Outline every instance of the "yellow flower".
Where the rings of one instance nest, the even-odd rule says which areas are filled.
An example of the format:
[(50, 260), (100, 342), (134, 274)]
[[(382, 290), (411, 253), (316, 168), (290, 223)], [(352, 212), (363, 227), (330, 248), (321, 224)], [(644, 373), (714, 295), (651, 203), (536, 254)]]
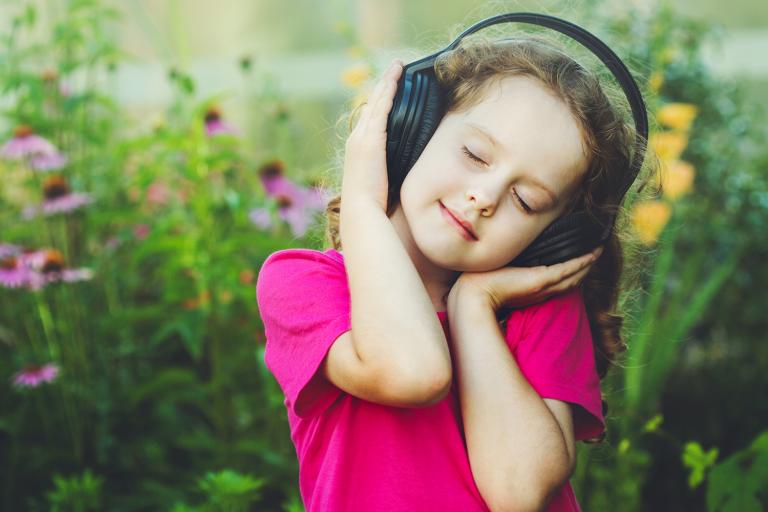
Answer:
[(662, 72), (658, 71), (655, 71), (651, 73), (649, 80), (649, 86), (652, 92), (658, 93), (660, 89), (664, 82), (664, 77)]
[(347, 68), (342, 72), (341, 79), (342, 83), (347, 86), (352, 88), (356, 88), (365, 83), (371, 76), (371, 70), (369, 65), (365, 63), (360, 63)]
[(669, 131), (665, 132), (655, 133), (650, 136), (649, 144), (660, 159), (669, 161), (678, 159), (688, 143), (688, 135), (684, 132), (679, 132)]
[(675, 160), (670, 162), (662, 161), (661, 175), (662, 191), (663, 195), (670, 200), (674, 201), (691, 190), (695, 174), (695, 169), (692, 164), (681, 160)]
[(647, 245), (651, 245), (656, 242), (660, 233), (668, 221), (671, 215), (671, 208), (669, 204), (663, 201), (654, 200), (638, 202), (633, 208), (632, 215), (632, 223), (642, 242)]
[(666, 126), (677, 130), (688, 131), (698, 111), (698, 106), (687, 103), (668, 103), (659, 109), (657, 113), (657, 117), (660, 123)]

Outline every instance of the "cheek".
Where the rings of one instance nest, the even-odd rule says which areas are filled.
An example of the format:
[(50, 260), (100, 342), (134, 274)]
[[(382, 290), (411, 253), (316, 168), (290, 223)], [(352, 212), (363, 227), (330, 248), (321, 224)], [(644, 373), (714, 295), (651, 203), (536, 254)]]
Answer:
[(492, 230), (486, 233), (483, 242), (488, 251), (498, 255), (497, 258), (510, 261), (526, 248), (543, 231), (543, 227), (538, 223), (519, 214), (508, 213), (497, 219), (499, 222), (494, 225)]
[(425, 151), (406, 176), (401, 188), (401, 199), (405, 202), (426, 205), (456, 193), (449, 192), (455, 189), (458, 182), (456, 171), (452, 169), (453, 163), (443, 159), (437, 161)]

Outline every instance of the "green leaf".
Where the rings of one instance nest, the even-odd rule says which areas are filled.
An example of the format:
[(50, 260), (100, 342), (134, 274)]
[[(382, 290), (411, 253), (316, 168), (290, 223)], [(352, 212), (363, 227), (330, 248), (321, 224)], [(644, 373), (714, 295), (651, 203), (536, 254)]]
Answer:
[(683, 450), (682, 459), (684, 466), (691, 469), (689, 476), (688, 483), (690, 488), (695, 488), (702, 483), (707, 469), (713, 465), (718, 455), (718, 449), (714, 448), (705, 453), (702, 447), (696, 442), (687, 442)]
[(753, 495), (745, 493), (740, 493), (732, 496), (722, 509), (722, 512), (763, 512), (764, 510), (760, 503)]
[(656, 414), (654, 417), (647, 421), (644, 427), (644, 431), (649, 432), (655, 432), (661, 424), (663, 420), (663, 416), (660, 414)]

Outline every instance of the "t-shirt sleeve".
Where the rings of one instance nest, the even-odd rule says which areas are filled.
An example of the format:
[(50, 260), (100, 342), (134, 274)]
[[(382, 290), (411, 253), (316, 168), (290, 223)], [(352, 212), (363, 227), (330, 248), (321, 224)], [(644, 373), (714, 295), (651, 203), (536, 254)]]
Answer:
[(556, 399), (574, 404), (574, 432), (576, 441), (598, 436), (605, 428), (600, 390), (600, 383), (596, 368), (593, 341), (588, 318), (580, 289), (574, 288), (563, 293), (552, 296), (540, 303), (512, 311), (507, 321), (506, 340), (522, 373), (542, 398)]
[(256, 282), (256, 296), (260, 315), (264, 326), (266, 340), (264, 360), (267, 367), (274, 376), (284, 393), (286, 407), (298, 417), (305, 418), (321, 414), (343, 392), (318, 371), (320, 364), (335, 340), (342, 334), (351, 329), (349, 294), (344, 263), (322, 252), (306, 249), (286, 249), (271, 254), (262, 265)]

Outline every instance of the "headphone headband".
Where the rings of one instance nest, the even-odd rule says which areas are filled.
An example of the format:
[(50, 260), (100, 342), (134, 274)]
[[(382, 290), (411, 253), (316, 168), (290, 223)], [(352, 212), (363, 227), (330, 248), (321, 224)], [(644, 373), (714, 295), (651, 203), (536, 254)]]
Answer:
[(623, 197), (639, 172), (645, 157), (645, 142), (648, 137), (648, 124), (646, 108), (642, 95), (635, 81), (622, 61), (608, 46), (595, 36), (581, 27), (565, 20), (544, 14), (525, 12), (500, 14), (480, 21), (465, 30), (443, 49), (416, 61), (411, 64), (409, 71), (413, 73), (433, 67), (435, 58), (441, 53), (455, 49), (463, 38), (488, 26), (508, 22), (519, 22), (543, 26), (567, 35), (588, 49), (602, 61), (619, 83), (629, 103), (633, 117), (636, 131), (635, 149), (627, 178), (622, 184), (622, 188), (618, 197)]
[[(520, 22), (543, 26), (567, 35), (588, 49), (604, 63), (621, 86), (630, 105), (635, 125), (634, 150), (626, 168), (614, 170), (619, 176), (617, 188), (619, 202), (636, 178), (645, 157), (648, 126), (646, 110), (640, 90), (624, 64), (608, 46), (586, 30), (570, 22), (544, 14), (522, 12), (502, 14), (480, 21), (464, 31), (449, 45), (442, 50), (404, 65), (387, 123), (387, 141), (386, 146), (388, 179), (389, 183), (388, 210), (395, 205), (405, 178), (435, 132), (445, 112), (445, 93), (435, 75), (435, 61), (440, 54), (454, 50), (464, 37), (491, 25), (507, 22)], [(550, 265), (585, 253), (608, 239), (616, 219), (596, 219), (585, 208), (563, 215), (548, 225), (509, 265), (522, 266)]]

